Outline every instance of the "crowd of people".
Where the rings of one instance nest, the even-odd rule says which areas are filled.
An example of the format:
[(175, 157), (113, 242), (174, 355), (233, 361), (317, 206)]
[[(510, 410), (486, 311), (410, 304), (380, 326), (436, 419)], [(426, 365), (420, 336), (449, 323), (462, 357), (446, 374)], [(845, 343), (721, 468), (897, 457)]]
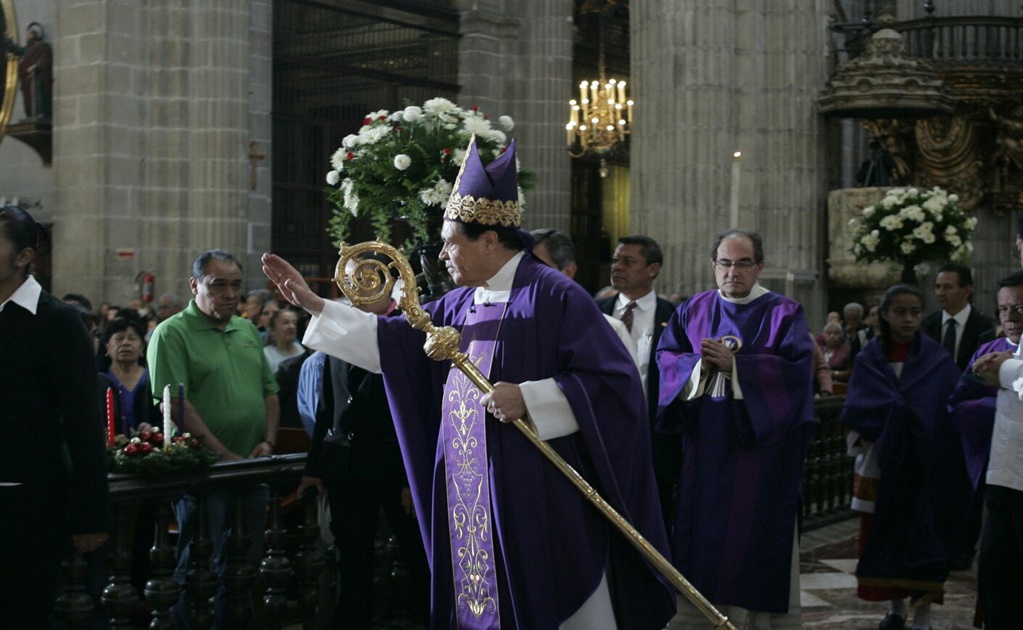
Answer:
[[(167, 293), (152, 314), (113, 307), (95, 312), (85, 296), (50, 297), (28, 272), (44, 233), (25, 212), (8, 206), (0, 211), (0, 346), (24, 359), (1, 368), (20, 393), (0, 395), (0, 507), (52, 514), (45, 528), (0, 518), (0, 564), (34, 577), (21, 588), (0, 589), (0, 605), (19, 627), (47, 627), (56, 568), (65, 549), (93, 552), (108, 540), (100, 391), (116, 392), (118, 430), (128, 434), (160, 418), (159, 394), (168, 385), (184, 394), (170, 416), (224, 461), (272, 455), (283, 424), (305, 427), (312, 441), (299, 491), (320, 492), (337, 552), (334, 628), (371, 628), (373, 540), (378, 512), (385, 512), (410, 572), (413, 615), (421, 625), (442, 628), (632, 629), (699, 628), (715, 626), (650, 560), (659, 553), (738, 628), (801, 628), (798, 550), (802, 466), (815, 429), (814, 397), (845, 393), (841, 418), (855, 465), (853, 508), (861, 513), (858, 593), (863, 600), (889, 603), (878, 615), (880, 629), (928, 628), (950, 571), (971, 565), (979, 544), (979, 608), (989, 629), (1016, 627), (1023, 615), (1016, 591), (1023, 580), (1023, 362), (1017, 350), (1023, 326), (1023, 270), (999, 281), (996, 323), (974, 307), (972, 270), (955, 262), (940, 267), (933, 288), (940, 310), (925, 316), (923, 291), (903, 284), (890, 287), (876, 306), (849, 303), (813, 335), (800, 303), (765, 288), (759, 280), (767, 261), (761, 235), (736, 228), (719, 233), (708, 249), (717, 289), (669, 302), (652, 288), (665, 260), (656, 240), (639, 234), (620, 238), (611, 261), (611, 295), (592, 299), (576, 281), (573, 242), (557, 230), (521, 230), (513, 145), (486, 167), (471, 144), (444, 215), (440, 256), (457, 288), (422, 305), (432, 323), (460, 331), (459, 349), (493, 385), (487, 389), (445, 359), (435, 362), (422, 351), (426, 333), (408, 326), (394, 293), (362, 305), (318, 296), (287, 260), (264, 254), (261, 267), (272, 289), (243, 293), (243, 266), (226, 250), (206, 250), (192, 263), (187, 304)], [(268, 491), (259, 486), (177, 498), (173, 506), (179, 528), (176, 579), (185, 584), (199, 522), (211, 529), (214, 571), (223, 574), (234, 503), (243, 503), (253, 567), (261, 557)], [(515, 426), (519, 420), (592, 485), (645, 541), (645, 553), (603, 517)], [(188, 628), (203, 609), (184, 594), (173, 612), (176, 627)], [(230, 627), (224, 591), (214, 596), (217, 627)], [(41, 427), (62, 439), (40, 439)]]

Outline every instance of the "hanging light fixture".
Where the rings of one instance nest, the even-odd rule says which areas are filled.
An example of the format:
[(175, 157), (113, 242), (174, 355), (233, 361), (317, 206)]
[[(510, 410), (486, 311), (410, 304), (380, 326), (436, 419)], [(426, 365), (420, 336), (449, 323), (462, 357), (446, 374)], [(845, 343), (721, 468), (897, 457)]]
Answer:
[(566, 138), (571, 157), (595, 156), (603, 158), (621, 148), (631, 130), (634, 101), (628, 98), (625, 81), (606, 78), (604, 44), (604, 10), (599, 17), (598, 42), (599, 51), (598, 64), (598, 76), (596, 80), (582, 81), (579, 85), (579, 99), (569, 100), (570, 116), (566, 128)]

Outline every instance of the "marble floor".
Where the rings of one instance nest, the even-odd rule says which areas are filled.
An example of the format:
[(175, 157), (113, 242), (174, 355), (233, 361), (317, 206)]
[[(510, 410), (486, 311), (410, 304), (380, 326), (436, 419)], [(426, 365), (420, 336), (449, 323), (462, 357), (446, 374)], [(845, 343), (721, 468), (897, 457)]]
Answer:
[[(859, 519), (852, 519), (805, 533), (801, 541), (800, 565), (801, 596), (804, 628), (835, 630), (875, 630), (887, 610), (887, 605), (880, 602), (866, 602), (856, 598), (856, 580), (854, 574), (856, 563)], [(932, 606), (932, 630), (968, 629), (973, 627), (974, 609), (976, 593), (976, 563), (971, 570), (953, 572), (946, 584), (945, 604)]]
[[(861, 601), (856, 596), (856, 580), (854, 575), (857, 553), (858, 517), (804, 533), (800, 545), (801, 598), (804, 628), (827, 630), (876, 630), (887, 609), (886, 603)], [(974, 607), (976, 591), (975, 564), (972, 570), (952, 573), (946, 585), (945, 604), (932, 606), (932, 630), (965, 630), (973, 627)], [(401, 619), (392, 619), (375, 624), (375, 630), (422, 630), (417, 626)], [(296, 630), (301, 626), (287, 626)]]

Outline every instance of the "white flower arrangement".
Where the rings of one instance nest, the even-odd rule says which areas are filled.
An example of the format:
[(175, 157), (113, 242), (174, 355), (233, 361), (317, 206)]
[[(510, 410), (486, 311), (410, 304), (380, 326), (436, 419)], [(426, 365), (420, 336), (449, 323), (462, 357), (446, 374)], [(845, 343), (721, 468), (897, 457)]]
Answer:
[[(432, 98), (421, 105), (409, 105), (399, 111), (378, 110), (367, 115), (358, 133), (346, 136), (330, 159), (332, 170), (327, 173), (328, 195), (334, 206), (330, 227), (331, 236), (339, 243), (350, 235), (352, 219), (368, 217), (378, 240), (389, 242), (392, 221), (400, 217), (408, 222), (413, 240), (423, 242), (429, 239), (429, 219), (441, 216), (472, 135), (476, 135), (478, 152), (484, 163), (489, 163), (507, 149), (507, 132), (514, 128), (514, 121), (506, 115), (498, 119), (498, 128), (477, 108), (463, 109), (446, 98)], [(532, 173), (519, 170), (519, 184), (524, 189), (530, 188), (534, 180)]]
[(927, 190), (920, 190), (916, 188), (891, 188), (881, 201), (862, 210), (861, 216), (850, 221), (853, 233), (851, 253), (861, 262), (896, 262), (905, 265), (926, 261), (943, 262), (968, 262), (973, 250), (971, 237), (977, 223), (977, 218), (967, 216), (958, 203), (959, 197), (938, 187)]

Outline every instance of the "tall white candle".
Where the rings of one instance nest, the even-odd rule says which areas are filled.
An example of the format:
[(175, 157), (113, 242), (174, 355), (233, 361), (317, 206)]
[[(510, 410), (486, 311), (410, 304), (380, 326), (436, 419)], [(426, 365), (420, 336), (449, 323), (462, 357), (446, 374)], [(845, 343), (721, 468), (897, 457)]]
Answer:
[(735, 151), (733, 154), (733, 159), (731, 175), (730, 215), (730, 221), (729, 228), (739, 228), (739, 205), (740, 163), (742, 155), (741, 151)]
[(166, 385), (163, 392), (163, 424), (164, 450), (168, 449), (173, 435), (174, 425), (171, 416), (171, 405), (172, 405), (169, 385)]

